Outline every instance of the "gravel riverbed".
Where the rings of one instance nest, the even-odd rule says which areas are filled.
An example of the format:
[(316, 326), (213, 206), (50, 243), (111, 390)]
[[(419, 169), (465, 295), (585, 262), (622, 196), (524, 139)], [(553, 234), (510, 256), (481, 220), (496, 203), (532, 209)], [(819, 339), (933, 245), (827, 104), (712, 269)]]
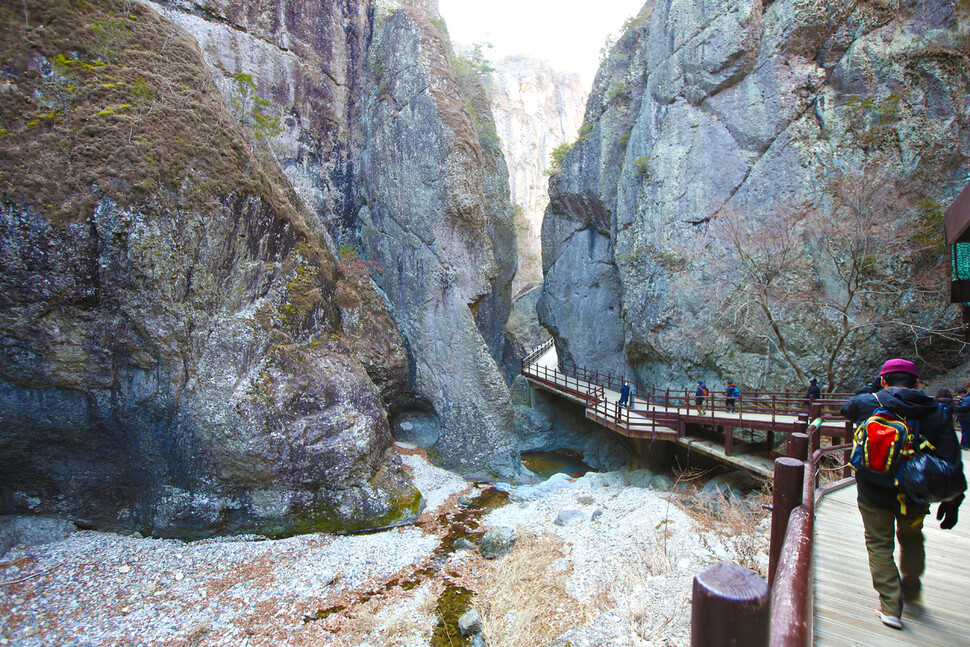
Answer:
[[(482, 606), (488, 645), (544, 644), (599, 645), (689, 645), (690, 592), (693, 575), (715, 561), (767, 560), (764, 522), (746, 536), (708, 527), (675, 502), (686, 494), (631, 485), (636, 473), (589, 474), (576, 480), (561, 474), (538, 486), (511, 487), (511, 502), (464, 526), (478, 530), (501, 527), (515, 528), (520, 540), (510, 556), (487, 561), (475, 550), (442, 550), (463, 510), (455, 504), (460, 494), (474, 496), (490, 486), (473, 484), (427, 463), (421, 451), (401, 444), (398, 449), (428, 504), (418, 524), (375, 533), (346, 536), (311, 534), (273, 541), (257, 537), (230, 537), (190, 542), (82, 531), (43, 545), (16, 545), (0, 561), (0, 645), (84, 645), (248, 646), (289, 645), (430, 645), (438, 619), (438, 600), (449, 584), (473, 592), (472, 607)], [(515, 627), (507, 621), (522, 610), (499, 611), (501, 605), (483, 603), (502, 574), (497, 568), (531, 546), (542, 553), (524, 556), (526, 563), (555, 552), (546, 571), (561, 582), (561, 599), (544, 633), (530, 637), (528, 625)]]

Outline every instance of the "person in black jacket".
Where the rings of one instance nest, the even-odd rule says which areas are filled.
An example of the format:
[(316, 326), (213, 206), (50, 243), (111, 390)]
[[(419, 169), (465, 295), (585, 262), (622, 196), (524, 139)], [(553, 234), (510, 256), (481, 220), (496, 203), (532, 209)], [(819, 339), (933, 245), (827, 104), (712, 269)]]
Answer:
[(955, 410), (957, 421), (961, 429), (960, 446), (963, 449), (970, 449), (970, 398), (966, 388), (961, 388), (957, 390), (955, 401)]
[[(901, 615), (904, 604), (920, 608), (920, 579), (924, 570), (925, 555), (922, 525), (930, 506), (907, 504), (901, 488), (884, 486), (876, 476), (859, 469), (856, 473), (858, 507), (862, 516), (873, 586), (880, 598), (879, 617), (885, 625), (898, 629), (902, 628)], [(842, 415), (857, 425), (867, 419), (880, 405), (909, 421), (918, 421), (918, 433), (935, 447), (937, 457), (962, 467), (962, 459), (950, 415), (931, 397), (919, 390), (919, 375), (914, 363), (903, 359), (891, 359), (884, 364), (880, 372), (882, 390), (876, 393), (864, 393), (855, 396), (841, 408)], [(943, 529), (950, 529), (957, 523), (959, 505), (964, 498), (962, 494), (953, 500), (940, 503), (936, 515)], [(898, 570), (894, 558), (894, 533), (900, 542), (900, 561)]]

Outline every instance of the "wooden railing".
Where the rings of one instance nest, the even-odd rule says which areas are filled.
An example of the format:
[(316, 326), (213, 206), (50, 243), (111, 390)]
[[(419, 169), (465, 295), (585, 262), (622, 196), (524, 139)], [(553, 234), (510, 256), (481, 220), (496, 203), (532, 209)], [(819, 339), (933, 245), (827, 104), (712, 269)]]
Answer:
[[(775, 416), (782, 415), (791, 416), (806, 412), (809, 403), (804, 393), (777, 391), (741, 391), (732, 408), (738, 413), (748, 412)], [(628, 382), (636, 402), (664, 407), (696, 408), (696, 387), (681, 389), (662, 389), (634, 382)], [(564, 374), (588, 382), (600, 384), (613, 391), (619, 391), (625, 380), (612, 374), (564, 363), (559, 370)], [(846, 393), (828, 393), (813, 401), (821, 406), (823, 415), (837, 415), (840, 407), (854, 394)], [(710, 391), (704, 398), (703, 409), (707, 412), (728, 412), (726, 401), (728, 399), (725, 391)]]
[(602, 398), (592, 398), (587, 406), (587, 417), (603, 426), (611, 429), (632, 438), (655, 439), (662, 439), (669, 440), (680, 435), (680, 418), (675, 414), (661, 414), (645, 416), (635, 415), (631, 416), (631, 409), (616, 402), (610, 402)]
[[(622, 410), (613, 402), (605, 402), (605, 390), (620, 391), (625, 380), (610, 373), (569, 364), (552, 367), (540, 365), (538, 361), (554, 344), (551, 339), (530, 353), (522, 362), (522, 373), (531, 379), (584, 402), (587, 408), (587, 417), (617, 432), (630, 437), (671, 439), (684, 437), (687, 424), (703, 425), (723, 431), (725, 456), (734, 456), (736, 440), (733, 428), (765, 431), (767, 435), (764, 441), (748, 448), (774, 448), (774, 432), (790, 433), (805, 432), (809, 419), (821, 416), (835, 416), (851, 394), (831, 394), (809, 403), (803, 395), (787, 392), (744, 391), (736, 398), (731, 411), (727, 410), (726, 393), (704, 395), (703, 414), (697, 407), (693, 389), (660, 389), (632, 382), (630, 408)], [(841, 425), (826, 425), (826, 436), (837, 439), (845, 437)]]
[[(715, 645), (741, 645), (781, 647), (809, 647), (812, 643), (813, 611), (812, 583), (813, 535), (816, 504), (824, 495), (852, 483), (854, 479), (848, 475), (847, 461), (850, 443), (817, 448), (821, 440), (821, 419), (816, 419), (805, 434), (793, 434), (788, 445), (789, 457), (776, 459), (774, 478), (768, 578), (767, 583), (754, 573), (735, 564), (717, 564), (695, 577), (692, 617), (692, 647), (711, 647)], [(836, 469), (843, 478), (824, 484), (821, 472), (827, 469)], [(720, 620), (716, 635), (708, 629), (713, 617)], [(826, 456), (835, 457), (835, 468), (824, 465)]]

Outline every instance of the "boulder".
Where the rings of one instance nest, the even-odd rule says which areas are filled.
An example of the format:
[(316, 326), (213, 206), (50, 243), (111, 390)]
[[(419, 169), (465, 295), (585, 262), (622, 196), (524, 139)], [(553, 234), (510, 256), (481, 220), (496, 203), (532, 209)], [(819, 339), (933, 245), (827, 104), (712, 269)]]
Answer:
[(462, 636), (468, 636), (481, 633), (483, 626), (482, 619), (480, 614), (476, 609), (471, 609), (459, 617), (458, 622), (458, 626)]
[(559, 512), (554, 522), (555, 525), (560, 526), (567, 526), (585, 521), (586, 515), (579, 510), (573, 509), (566, 509)]
[(7, 516), (0, 518), (0, 558), (11, 548), (19, 544), (34, 545), (40, 545), (62, 540), (78, 529), (71, 521), (57, 518), (25, 516)]
[(483, 536), (479, 547), (479, 551), (484, 558), (491, 559), (502, 557), (512, 550), (517, 539), (517, 534), (515, 529), (510, 527), (499, 527), (488, 530)]

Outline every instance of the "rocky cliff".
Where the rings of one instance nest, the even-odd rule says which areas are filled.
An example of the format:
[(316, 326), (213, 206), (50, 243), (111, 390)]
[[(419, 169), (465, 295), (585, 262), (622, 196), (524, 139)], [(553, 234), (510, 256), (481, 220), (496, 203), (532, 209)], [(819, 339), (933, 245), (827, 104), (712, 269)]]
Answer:
[(798, 387), (814, 374), (829, 388), (848, 389), (866, 382), (888, 353), (919, 357), (928, 373), (959, 362), (963, 347), (953, 334), (957, 312), (945, 305), (941, 213), (968, 181), (970, 130), (966, 9), (951, 0), (846, 3), (742, 0), (716, 4), (687, 4), (661, 0), (645, 4), (598, 73), (581, 134), (552, 182), (542, 236), (545, 282), (539, 306), (540, 321), (556, 334), (561, 357), (661, 386), (686, 386), (698, 378), (732, 378), (750, 387)]
[(574, 140), (581, 125), (588, 93), (577, 75), (558, 72), (543, 61), (515, 55), (498, 60), (491, 76), (490, 97), (503, 153), (509, 168), (511, 198), (516, 210), (517, 239), (520, 262), (513, 293), (518, 294), (542, 280), (540, 238), (543, 215), (548, 204), (548, 173), (552, 152), (558, 147)]
[(543, 61), (520, 56), (498, 60), (489, 78), (488, 89), (502, 150), (508, 165), (511, 196), (514, 210), (519, 267), (513, 286), (513, 308), (508, 327), (511, 346), (506, 364), (510, 378), (518, 373), (519, 362), (526, 352), (545, 340), (548, 334), (538, 323), (535, 309), (542, 280), (540, 237), (543, 215), (548, 204), (548, 171), (553, 151), (574, 139), (581, 124), (587, 93), (577, 75), (557, 72)]
[(394, 436), (427, 446), (435, 462), (470, 475), (513, 474), (520, 468), (513, 440), (508, 392), (496, 364), (502, 357), (516, 259), (505, 167), (499, 150), (480, 137), (492, 119), (474, 84), (458, 84), (452, 51), (435, 2), (354, 2), (342, 7), (293, 0), (268, 9), (261, 3), (159, 3), (154, 5), (198, 39), (213, 75), (229, 86), (238, 74), (250, 74), (261, 95), (270, 99), (284, 129), (274, 140), (277, 159), (297, 193), (312, 207), (312, 230), (331, 239), (345, 253), (366, 263), (404, 338), (410, 371), (407, 387), (389, 407)]
[(447, 48), (424, 9), (360, 3), (181, 3), (141, 6), (118, 1), (91, 5), (48, 2), (0, 9), (4, 18), (0, 114), (4, 309), (0, 319), (0, 512), (60, 513), (96, 527), (136, 529), (160, 535), (197, 536), (223, 532), (289, 533), (312, 529), (351, 530), (391, 525), (415, 519), (421, 501), (391, 447), (392, 429), (421, 437), (441, 462), (474, 473), (513, 473), (518, 469), (508, 392), (491, 356), (501, 354), (515, 257), (501, 155), (483, 150), (463, 102), (450, 93)]

